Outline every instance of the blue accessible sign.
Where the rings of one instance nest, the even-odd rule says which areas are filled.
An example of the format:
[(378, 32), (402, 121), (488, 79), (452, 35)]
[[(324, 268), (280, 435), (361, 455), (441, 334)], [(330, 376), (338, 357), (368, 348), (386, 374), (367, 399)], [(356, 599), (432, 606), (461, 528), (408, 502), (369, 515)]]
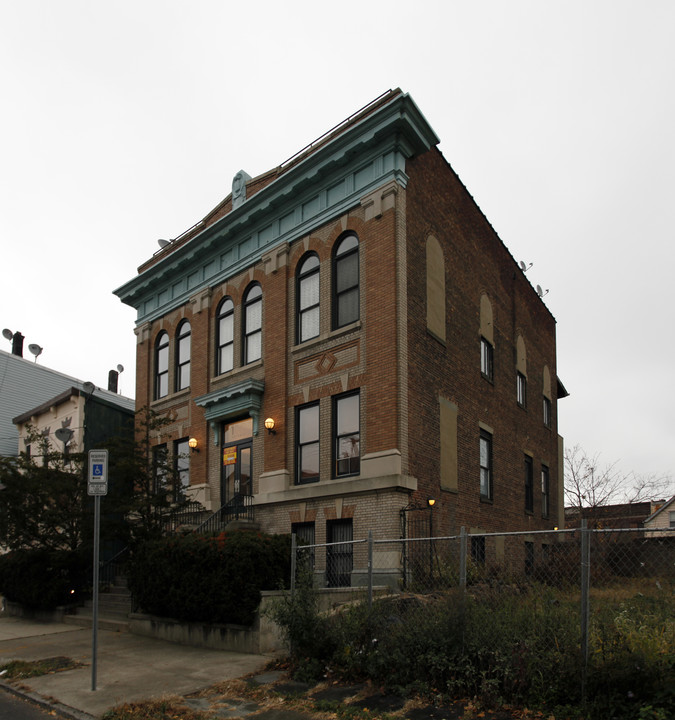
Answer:
[(88, 456), (89, 462), (88, 485), (88, 494), (98, 496), (107, 494), (107, 480), (108, 454), (108, 450), (90, 450)]

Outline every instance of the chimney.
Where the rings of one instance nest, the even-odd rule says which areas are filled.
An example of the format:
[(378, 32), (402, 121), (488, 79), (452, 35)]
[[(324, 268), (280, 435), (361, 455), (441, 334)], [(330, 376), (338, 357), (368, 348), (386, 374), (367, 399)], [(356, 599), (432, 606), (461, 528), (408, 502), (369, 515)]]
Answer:
[(23, 357), (23, 346), (24, 336), (18, 331), (13, 334), (12, 341), (12, 354)]
[(118, 391), (118, 379), (119, 373), (115, 370), (110, 370), (108, 378), (108, 389), (110, 392), (117, 393)]

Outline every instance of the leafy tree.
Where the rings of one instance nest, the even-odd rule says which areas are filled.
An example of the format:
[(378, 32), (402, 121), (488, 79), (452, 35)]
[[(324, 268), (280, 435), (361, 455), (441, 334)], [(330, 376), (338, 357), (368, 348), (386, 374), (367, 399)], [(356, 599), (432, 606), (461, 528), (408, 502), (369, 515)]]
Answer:
[[(26, 549), (65, 550), (74, 551), (91, 546), (93, 535), (93, 498), (87, 494), (87, 456), (83, 453), (65, 453), (52, 450), (48, 438), (29, 426), (28, 431), (33, 454), (21, 453), (18, 458), (0, 456), (0, 544), (9, 550)], [(115, 436), (102, 446), (109, 450), (108, 495), (102, 499), (100, 535), (102, 543), (111, 539), (122, 543), (136, 542), (161, 537), (168, 517), (185, 505), (187, 499), (174, 491), (179, 485), (176, 468), (167, 454), (153, 452), (153, 446), (172, 420), (145, 407), (137, 413), (135, 439)]]
[(67, 550), (75, 551), (81, 547), (90, 524), (82, 454), (65, 454), (51, 450), (48, 438), (29, 426), (28, 430), (31, 446), (38, 449), (38, 456), (21, 453), (18, 458), (0, 456), (0, 543), (9, 550), (24, 549)]
[(617, 468), (617, 462), (601, 465), (599, 453), (591, 457), (578, 445), (565, 449), (565, 502), (568, 507), (583, 508), (592, 508), (617, 503), (637, 503), (669, 497), (673, 492), (673, 481), (670, 476), (653, 474), (638, 474), (634, 472), (626, 473)]
[(173, 421), (169, 416), (159, 414), (147, 406), (136, 412), (135, 437), (131, 442), (121, 438), (114, 438), (106, 445), (109, 452), (109, 472), (121, 490), (115, 506), (125, 516), (128, 539), (133, 544), (158, 538), (164, 534), (166, 523), (170, 516), (185, 507), (190, 500), (180, 492), (180, 480), (174, 463), (167, 453), (157, 451), (157, 439), (161, 440), (167, 428)]

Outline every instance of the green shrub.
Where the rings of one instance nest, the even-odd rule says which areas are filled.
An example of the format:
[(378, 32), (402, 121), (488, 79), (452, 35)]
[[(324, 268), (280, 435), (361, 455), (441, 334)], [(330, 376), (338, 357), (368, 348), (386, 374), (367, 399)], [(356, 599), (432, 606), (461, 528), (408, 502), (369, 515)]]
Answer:
[(290, 573), (290, 537), (286, 535), (270, 535), (249, 531), (238, 530), (230, 533), (223, 532), (217, 535), (195, 535), (175, 536), (145, 543), (136, 550), (130, 560), (128, 582), (139, 606), (147, 613), (179, 620), (249, 625), (253, 622), (262, 590), (274, 590), (287, 583)]
[(80, 553), (67, 551), (51, 551), (43, 549), (34, 550), (17, 550), (0, 556), (0, 593), (9, 600), (34, 610), (50, 610), (62, 605), (77, 602), (84, 593), (91, 564), (91, 560)]

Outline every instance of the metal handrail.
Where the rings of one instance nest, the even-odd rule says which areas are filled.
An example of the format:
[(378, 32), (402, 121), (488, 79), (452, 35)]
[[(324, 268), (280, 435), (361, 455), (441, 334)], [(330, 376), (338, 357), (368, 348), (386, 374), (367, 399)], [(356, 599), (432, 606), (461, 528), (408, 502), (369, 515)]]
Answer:
[(206, 511), (203, 505), (197, 501), (190, 501), (172, 511), (166, 519), (164, 523), (164, 529), (167, 534), (175, 534), (180, 526), (187, 525), (193, 525), (199, 523), (202, 519)]
[(228, 522), (232, 519), (240, 519), (253, 520), (253, 497), (249, 495), (237, 494), (231, 499), (217, 510), (196, 528), (192, 531), (195, 534), (218, 531)]

